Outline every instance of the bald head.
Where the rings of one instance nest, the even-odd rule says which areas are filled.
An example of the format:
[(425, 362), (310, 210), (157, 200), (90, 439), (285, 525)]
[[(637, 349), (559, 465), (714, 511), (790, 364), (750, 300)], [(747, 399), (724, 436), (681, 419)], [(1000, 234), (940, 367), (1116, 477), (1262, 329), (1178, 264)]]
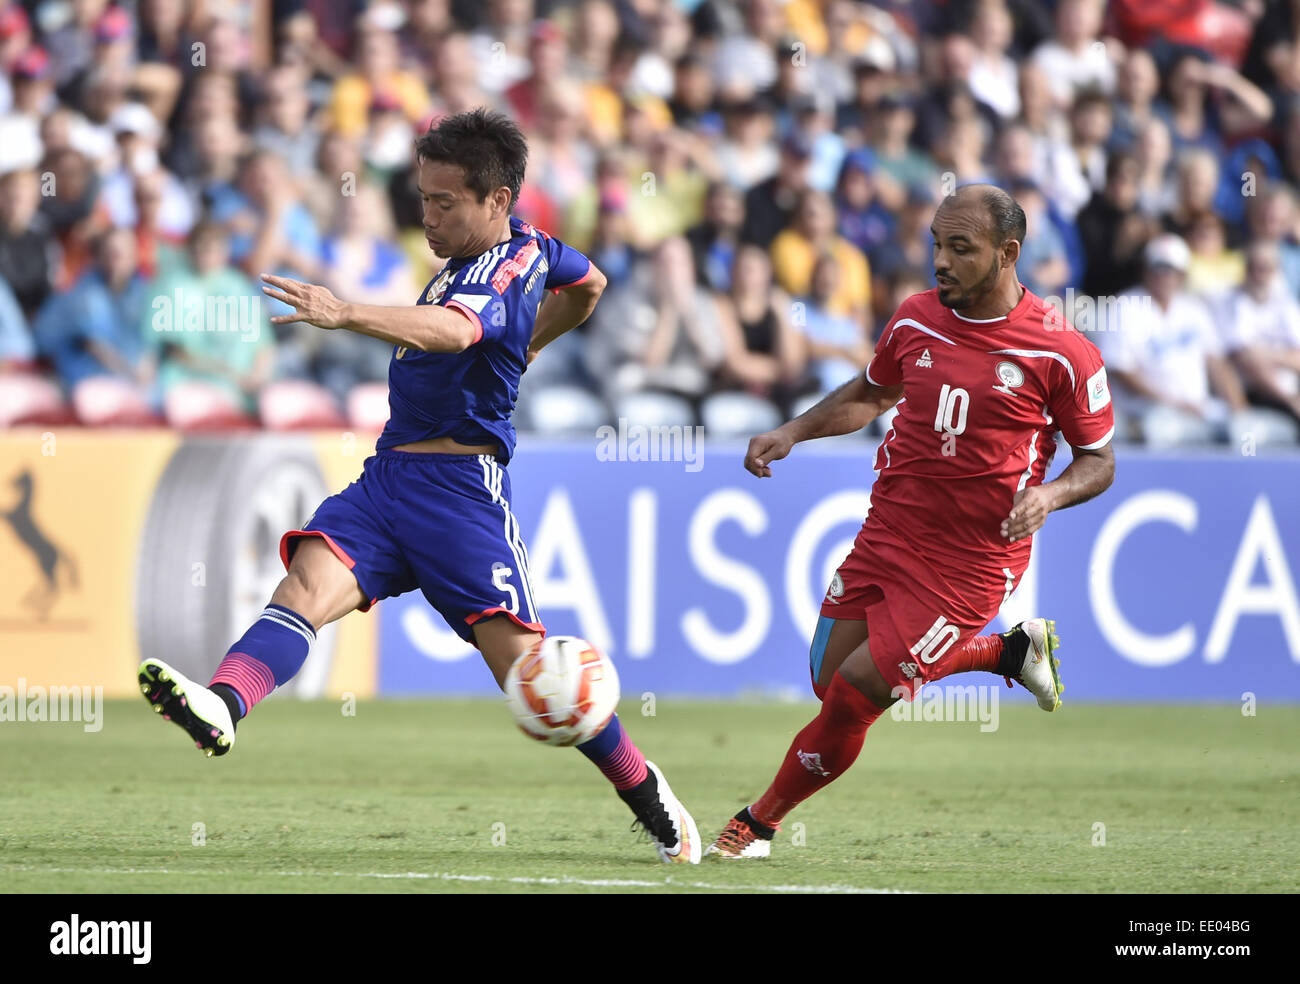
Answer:
[(934, 267), (940, 302), (970, 318), (1002, 317), (1020, 300), (1021, 291), (1015, 267), (1026, 232), (1025, 212), (1008, 193), (991, 185), (976, 184), (961, 187), (943, 201), (937, 210), (931, 228), (934, 239)]
[(1010, 239), (1023, 243), (1026, 235), (1026, 218), (1023, 210), (1011, 195), (996, 186), (987, 184), (971, 184), (960, 187), (940, 204), (939, 213), (948, 208), (955, 208), (983, 214), (991, 244), (997, 248)]

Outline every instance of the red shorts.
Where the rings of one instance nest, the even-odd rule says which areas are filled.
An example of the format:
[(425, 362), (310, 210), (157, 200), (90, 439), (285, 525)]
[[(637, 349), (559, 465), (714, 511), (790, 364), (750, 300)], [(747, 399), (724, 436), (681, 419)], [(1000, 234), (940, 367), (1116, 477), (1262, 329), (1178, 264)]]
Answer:
[(890, 690), (909, 701), (920, 684), (946, 676), (952, 656), (993, 620), (1011, 587), (1018, 585), (1028, 560), (1014, 569), (999, 571), (989, 568), (956, 569), (938, 558), (920, 553), (916, 545), (902, 542), (885, 528), (867, 523), (860, 532), (849, 555), (836, 572), (821, 609), (821, 616), (833, 619), (867, 620), (871, 656)]

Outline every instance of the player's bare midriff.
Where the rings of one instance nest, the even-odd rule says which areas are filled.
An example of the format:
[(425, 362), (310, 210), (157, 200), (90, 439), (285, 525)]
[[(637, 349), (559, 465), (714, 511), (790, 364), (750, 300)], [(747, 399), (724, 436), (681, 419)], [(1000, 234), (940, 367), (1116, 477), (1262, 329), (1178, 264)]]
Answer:
[(395, 446), (392, 450), (405, 452), (455, 454), (471, 455), (486, 454), (497, 456), (499, 449), (497, 444), (484, 445), (466, 445), (447, 437), (438, 438), (420, 441)]

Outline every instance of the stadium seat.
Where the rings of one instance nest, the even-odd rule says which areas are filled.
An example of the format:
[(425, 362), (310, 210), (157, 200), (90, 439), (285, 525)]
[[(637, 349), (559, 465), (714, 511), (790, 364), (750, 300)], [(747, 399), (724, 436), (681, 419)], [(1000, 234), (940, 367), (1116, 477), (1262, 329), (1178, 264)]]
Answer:
[(72, 392), (71, 401), (78, 422), (86, 426), (114, 426), (121, 427), (154, 426), (163, 423), (162, 419), (152, 411), (139, 388), (129, 381), (108, 374), (88, 378), (79, 383)]
[(629, 423), (645, 426), (694, 426), (696, 422), (694, 411), (689, 401), (682, 397), (665, 393), (646, 391), (624, 394), (615, 401), (614, 409), (616, 418), (620, 420), (626, 419)]
[(346, 415), (349, 425), (358, 430), (380, 432), (389, 420), (388, 385), (381, 383), (365, 383), (355, 386), (348, 394), (346, 400)]
[(18, 373), (0, 375), (0, 427), (11, 427), (23, 425), (56, 425), (74, 423), (73, 411), (64, 401), (58, 386), (50, 380), (35, 374)]
[(233, 395), (223, 388), (203, 382), (191, 381), (175, 384), (164, 395), (164, 415), (169, 425), (184, 430), (205, 430), (248, 429), (256, 426), (256, 421), (244, 413)]
[(1252, 446), (1256, 448), (1294, 446), (1300, 442), (1300, 427), (1295, 420), (1280, 411), (1259, 407), (1253, 407), (1233, 415), (1229, 423), (1229, 442), (1240, 450)]
[(1157, 406), (1146, 410), (1140, 414), (1140, 428), (1143, 441), (1148, 447), (1161, 448), (1213, 444), (1215, 439), (1215, 428), (1209, 421), (1170, 407)]
[(723, 438), (750, 437), (776, 428), (783, 422), (779, 410), (769, 401), (749, 393), (739, 392), (724, 392), (709, 396), (702, 405), (701, 418), (707, 436), (711, 438)]
[(263, 427), (273, 430), (297, 430), (317, 428), (337, 428), (345, 425), (345, 419), (331, 393), (317, 383), (299, 380), (286, 380), (268, 384), (258, 395), (259, 414)]
[(553, 385), (535, 389), (521, 405), (521, 427), (534, 433), (553, 435), (576, 434), (593, 434), (596, 429), (610, 421), (610, 413), (602, 400), (581, 387), (565, 385)]

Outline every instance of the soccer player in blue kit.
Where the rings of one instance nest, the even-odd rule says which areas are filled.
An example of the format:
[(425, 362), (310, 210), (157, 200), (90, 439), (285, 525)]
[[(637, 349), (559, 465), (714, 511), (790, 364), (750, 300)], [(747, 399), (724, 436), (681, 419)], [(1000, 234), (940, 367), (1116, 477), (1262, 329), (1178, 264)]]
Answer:
[[(521, 374), (545, 345), (587, 320), (604, 288), (605, 278), (584, 255), (511, 215), (525, 172), (528, 145), (516, 125), (500, 113), (480, 109), (445, 118), (417, 140), (418, 177), (427, 245), (448, 262), (411, 308), (348, 304), (323, 287), (265, 274), (263, 292), (293, 307), (294, 313), (273, 317), (275, 323), (301, 321), (326, 330), (351, 330), (395, 345), (389, 372), (390, 418), (358, 480), (321, 504), (303, 529), (284, 533), (279, 551), (288, 571), (257, 620), (230, 649), (206, 688), (158, 659), (142, 662), (138, 676), (147, 701), (184, 730), (209, 757), (232, 749), (238, 720), (302, 667), (318, 629), (356, 609), (366, 611), (378, 600), (418, 589), (459, 635), (478, 648), (499, 686), (513, 663), (545, 635), (529, 586), (526, 549), (513, 512), (507, 469), (516, 439), (511, 419)], [(666, 862), (698, 863), (702, 851), (696, 825), (653, 762), (647, 762), (615, 716), (596, 737), (578, 747), (608, 778)]]

